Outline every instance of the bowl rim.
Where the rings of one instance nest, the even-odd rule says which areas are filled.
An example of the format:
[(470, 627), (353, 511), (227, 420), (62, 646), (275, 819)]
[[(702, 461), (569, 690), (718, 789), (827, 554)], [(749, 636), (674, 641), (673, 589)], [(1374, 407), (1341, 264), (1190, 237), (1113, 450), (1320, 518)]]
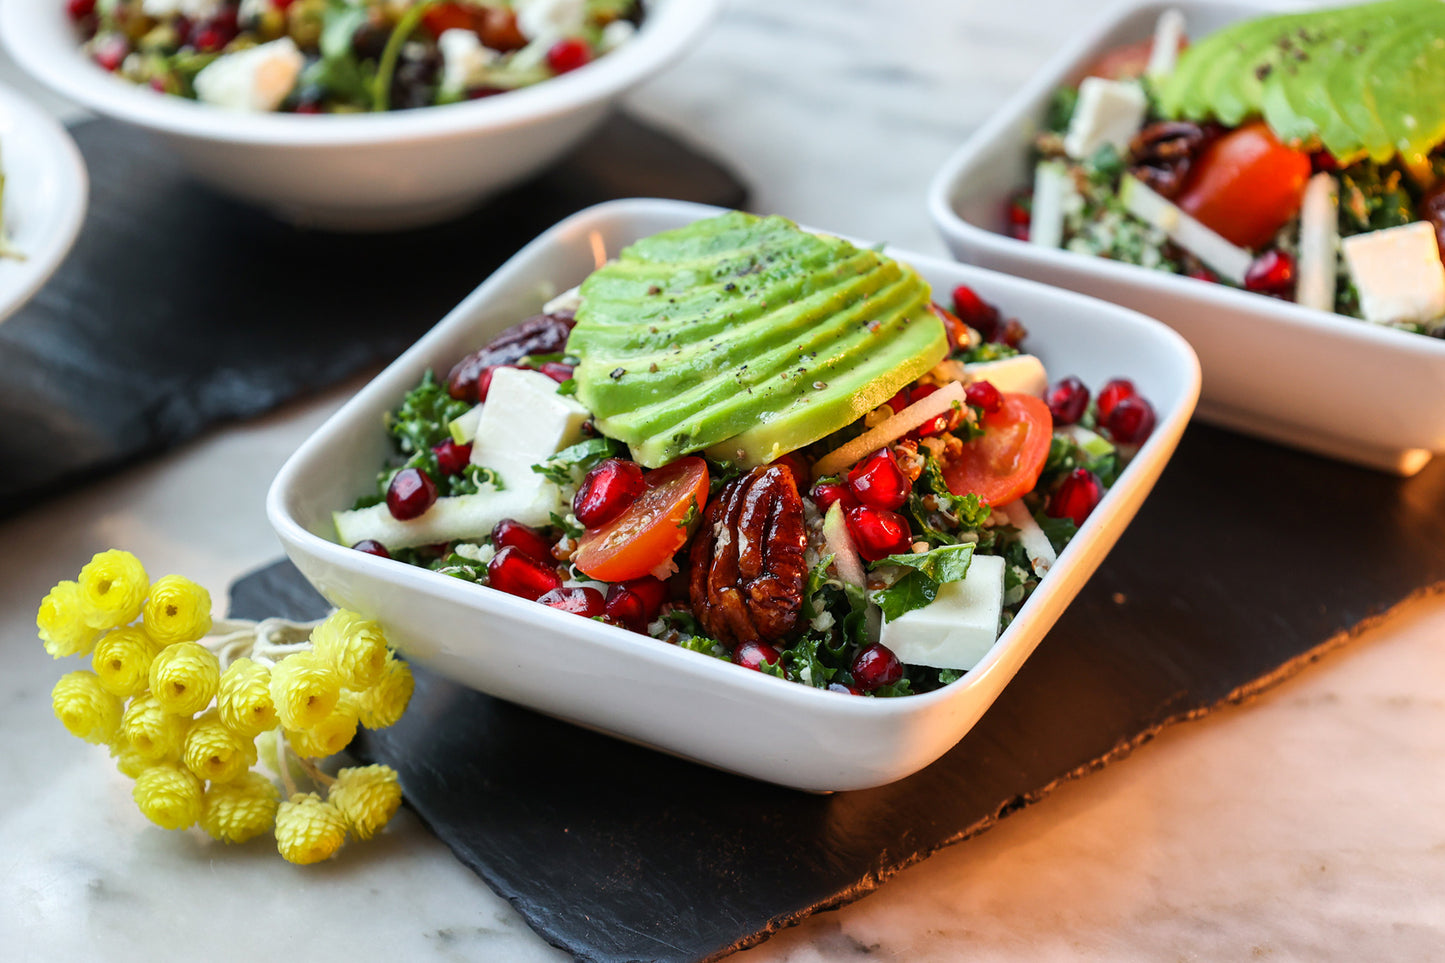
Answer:
[[(311, 532), (294, 517), (288, 503), (302, 492), (301, 477), (313, 463), (324, 461), (335, 437), (345, 434), (384, 395), (395, 393), (391, 381), (413, 383), (431, 353), (457, 329), (475, 323), (473, 315), (524, 266), (566, 242), (566, 236), (586, 236), (592, 226), (630, 217), (654, 216), (679, 224), (721, 212), (722, 208), (688, 202), (656, 199), (625, 199), (600, 203), (569, 216), (531, 241), (459, 303), (443, 319), (362, 388), (308, 436), (278, 471), (266, 496), (267, 518), (289, 553), (293, 546), (323, 564), (391, 583), (423, 596), (438, 596), (482, 613), (492, 610), (552, 628), (579, 641), (595, 642), (630, 658), (695, 674), (734, 692), (752, 693), (799, 708), (861, 715), (872, 719), (905, 718), (963, 700), (1022, 648), (1021, 663), (1048, 632), (1028, 629), (1034, 619), (1017, 618), (998, 638), (983, 659), (960, 679), (931, 692), (890, 699), (840, 699), (839, 694), (755, 672), (738, 672), (732, 664), (609, 625), (587, 621), (499, 591), (361, 553)], [(1154, 433), (1115, 483), (1055, 564), (1056, 580), (1044, 580), (1020, 613), (1043, 614), (1058, 594), (1067, 592), (1065, 575), (1074, 567), (1088, 564), (1086, 556), (1101, 539), (1110, 547), (1129, 520), (1111, 537), (1108, 529), (1136, 491), (1141, 501), (1152, 485), (1150, 470), (1165, 465), (1197, 402), (1200, 386), (1199, 362), (1187, 342), (1169, 327), (1138, 312), (1072, 292), (986, 269), (888, 247), (889, 254), (905, 259), (922, 273), (951, 272), (986, 276), (991, 284), (1044, 296), (1064, 309), (1081, 303), (1108, 310), (1110, 326), (1120, 325), (1164, 343), (1183, 371), (1180, 400), (1161, 415)], [(1073, 597), (1068, 595), (1058, 602), (1060, 612)]]
[(117, 78), (84, 56), (59, 0), (0, 0), (0, 42), (19, 67), (37, 82), (97, 113), (165, 133), (209, 142), (291, 147), (359, 146), (436, 140), (510, 129), (561, 115), (615, 96), (652, 75), (688, 51), (718, 14), (723, 0), (655, 0), (635, 37), (615, 50), (577, 70), (501, 96), (403, 111), (319, 116), (231, 111), (151, 90)]
[(1118, 286), (1149, 290), (1155, 294), (1195, 300), (1224, 311), (1262, 316), (1290, 328), (1313, 334), (1323, 331), (1358, 342), (1399, 350), (1411, 350), (1445, 360), (1445, 340), (1376, 324), (1158, 270), (1064, 250), (1039, 247), (966, 220), (954, 206), (955, 199), (967, 196), (969, 175), (987, 164), (996, 144), (1015, 131), (1030, 126), (1038, 116), (1034, 104), (1078, 72), (1091, 52), (1128, 19), (1145, 11), (1184, 7), (1253, 10), (1261, 14), (1299, 9), (1302, 5), (1284, 0), (1230, 0), (1226, 3), (1206, 3), (1199, 0), (1122, 0), (1105, 9), (1091, 27), (1061, 49), (952, 152), (932, 178), (927, 195), (927, 207), (938, 231), (948, 240), (1018, 261), (1033, 261), (1059, 270), (1093, 273)]
[[(83, 157), (71, 136), (59, 122), (9, 86), (0, 84), (0, 111), (13, 118), (26, 135), (15, 145), (8, 140), (2, 145), (6, 159), (21, 155), (37, 156), (46, 161), (43, 175), (54, 187), (56, 193), (51, 231), (34, 246), (23, 246), (24, 260), (7, 266), (15, 284), (0, 299), (0, 323), (30, 300), (62, 264), (73, 247), (85, 218), (89, 196), (88, 172)], [(12, 191), (24, 185), (6, 184)]]

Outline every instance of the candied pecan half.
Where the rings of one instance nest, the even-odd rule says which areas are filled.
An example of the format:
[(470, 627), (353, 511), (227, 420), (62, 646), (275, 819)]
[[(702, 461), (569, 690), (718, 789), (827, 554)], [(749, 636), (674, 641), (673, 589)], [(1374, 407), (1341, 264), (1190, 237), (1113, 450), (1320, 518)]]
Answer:
[(1186, 121), (1160, 121), (1147, 125), (1135, 136), (1130, 146), (1131, 173), (1162, 195), (1172, 199), (1181, 192), (1194, 162), (1207, 146), (1218, 137), (1221, 129), (1215, 124), (1200, 125)]
[(806, 535), (802, 501), (792, 472), (785, 465), (762, 466), (726, 485), (706, 506), (703, 524), (691, 548), (690, 597), (694, 611), (706, 631), (730, 647), (747, 642), (780, 640), (793, 631), (800, 616), (807, 570), (804, 554)]
[(452, 397), (475, 402), (477, 398), (477, 383), (484, 369), (498, 365), (512, 364), (529, 355), (551, 354), (563, 351), (575, 321), (570, 311), (561, 311), (550, 314), (535, 315), (505, 330), (485, 346), (466, 356), (451, 369), (447, 378), (448, 392)]

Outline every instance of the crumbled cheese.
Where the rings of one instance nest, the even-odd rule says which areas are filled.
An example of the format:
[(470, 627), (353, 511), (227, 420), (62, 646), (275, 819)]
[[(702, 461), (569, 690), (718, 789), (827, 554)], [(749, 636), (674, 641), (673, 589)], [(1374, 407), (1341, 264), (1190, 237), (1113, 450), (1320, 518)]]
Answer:
[(601, 33), (599, 49), (604, 53), (614, 50), (632, 38), (636, 31), (636, 27), (632, 22), (624, 20), (615, 20), (604, 27)]
[(540, 40), (551, 41), (562, 37), (579, 35), (585, 26), (586, 0), (515, 0), (514, 6), (518, 27), (523, 36), (533, 41)]
[(882, 623), (881, 640), (905, 664), (964, 670), (972, 669), (996, 641), (1004, 597), (1005, 560), (1000, 556), (976, 555), (971, 559), (966, 579), (941, 585), (934, 602)]
[(1076, 106), (1063, 142), (1065, 153), (1077, 160), (1086, 160), (1105, 144), (1112, 144), (1121, 155), (1125, 154), (1131, 140), (1141, 127), (1147, 110), (1147, 99), (1138, 83), (1127, 81), (1115, 81), (1089, 76), (1082, 81)]
[(443, 31), (436, 41), (442, 60), (441, 90), (450, 93), (459, 93), (478, 81), (480, 73), (499, 56), (496, 51), (483, 45), (475, 31), (455, 28)]
[(1362, 311), (1366, 320), (1377, 323), (1426, 322), (1445, 315), (1445, 267), (1441, 263), (1436, 233), (1431, 222), (1421, 221), (1346, 238), (1342, 242), (1344, 257), (1359, 294)]

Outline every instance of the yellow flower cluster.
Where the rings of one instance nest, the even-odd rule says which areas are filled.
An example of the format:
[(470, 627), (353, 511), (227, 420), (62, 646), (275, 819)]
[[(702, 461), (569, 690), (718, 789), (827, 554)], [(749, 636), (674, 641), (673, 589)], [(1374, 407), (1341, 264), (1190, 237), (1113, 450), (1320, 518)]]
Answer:
[[(112, 550), (96, 554), (73, 581), (61, 581), (43, 598), (37, 613), (37, 633), (52, 657), (89, 656), (91, 668), (62, 675), (52, 691), (53, 713), (74, 736), (108, 746), (119, 771), (135, 780), (132, 795), (142, 814), (164, 829), (184, 829), (198, 824), (209, 836), (227, 843), (242, 843), (274, 829), (278, 852), (293, 863), (313, 863), (333, 856), (350, 833), (363, 840), (376, 836), (394, 815), (402, 796), (396, 772), (385, 766), (343, 768), (332, 779), (311, 762), (344, 751), (361, 725), (379, 729), (396, 723), (405, 711), (415, 685), (408, 665), (393, 655), (380, 625), (352, 612), (339, 610), (314, 627), (308, 645), (278, 646), (274, 640), (243, 641), (239, 658), (234, 641), (206, 640), (213, 626), (207, 589), (176, 574), (151, 582), (139, 560), (129, 552)], [(285, 784), (285, 802), (276, 782), (256, 770), (258, 736), (268, 764)], [(326, 797), (294, 789), (298, 778), (330, 786)]]

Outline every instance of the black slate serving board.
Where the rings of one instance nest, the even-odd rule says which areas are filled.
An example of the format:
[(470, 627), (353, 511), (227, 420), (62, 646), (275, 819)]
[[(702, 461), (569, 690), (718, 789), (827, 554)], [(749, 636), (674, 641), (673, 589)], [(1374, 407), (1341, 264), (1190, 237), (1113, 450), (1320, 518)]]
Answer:
[[(368, 735), (353, 749), (398, 769), (410, 805), (464, 863), (513, 904), (543, 938), (587, 961), (700, 960), (726, 955), (816, 911), (856, 900), (903, 867), (977, 833), (1065, 781), (1127, 754), (1164, 726), (1248, 697), (1297, 670), (1410, 596), (1445, 589), (1445, 458), (1407, 481), (1292, 452), (1211, 428), (1193, 426), (1148, 502), (1106, 562), (982, 721), (944, 758), (908, 779), (877, 789), (825, 796), (804, 794), (728, 775), (555, 721), (420, 672), (412, 707), (398, 726)], [(235, 615), (319, 617), (327, 606), (286, 562), (238, 581), (231, 596)]]
[(718, 164), (626, 115), (615, 115), (557, 165), (456, 222), (380, 236), (299, 230), (191, 181), (174, 159), (133, 129), (98, 119), (73, 128), (91, 177), (89, 213), (74, 251), (38, 296), (0, 327), (0, 516), (18, 511), (68, 485), (185, 441), (212, 424), (256, 415), (390, 360), (420, 336), (517, 249), (560, 219), (595, 202), (629, 196), (660, 196), (737, 207), (746, 203), (746, 187)]

